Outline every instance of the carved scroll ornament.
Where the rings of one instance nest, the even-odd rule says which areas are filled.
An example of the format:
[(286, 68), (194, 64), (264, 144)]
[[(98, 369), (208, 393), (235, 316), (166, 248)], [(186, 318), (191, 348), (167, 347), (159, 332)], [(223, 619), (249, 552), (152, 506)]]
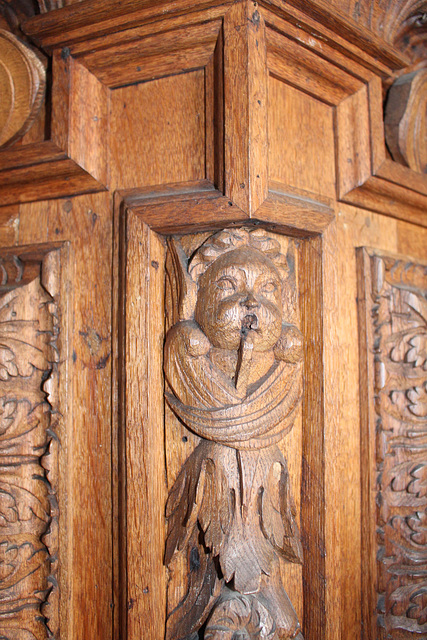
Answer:
[(221, 231), (209, 237), (189, 259), (176, 238), (169, 243), (175, 273), (169, 275), (177, 284), (175, 307), (178, 313), (167, 335), (165, 350), (166, 398), (169, 405), (185, 426), (202, 439), (184, 464), (170, 492), (167, 504), (168, 529), (165, 562), (169, 566), (178, 556), (186, 565), (187, 583), (184, 598), (168, 613), (166, 639), (171, 640), (254, 638), (279, 639), (302, 637), (296, 614), (281, 581), (279, 560), (302, 563), (302, 551), (290, 489), (287, 463), (277, 444), (292, 427), (300, 396), (302, 339), (296, 325), (286, 323), (283, 301), (290, 268), (278, 242), (263, 231), (242, 229)]

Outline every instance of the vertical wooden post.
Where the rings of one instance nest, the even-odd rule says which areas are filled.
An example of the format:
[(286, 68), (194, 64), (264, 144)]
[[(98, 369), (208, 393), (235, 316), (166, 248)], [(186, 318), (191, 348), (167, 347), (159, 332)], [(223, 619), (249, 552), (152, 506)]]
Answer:
[(225, 194), (249, 215), (253, 214), (267, 197), (268, 186), (267, 155), (267, 62), (265, 28), (264, 20), (259, 11), (257, 2), (245, 0), (232, 6), (226, 15), (224, 21), (224, 48), (225, 138)]

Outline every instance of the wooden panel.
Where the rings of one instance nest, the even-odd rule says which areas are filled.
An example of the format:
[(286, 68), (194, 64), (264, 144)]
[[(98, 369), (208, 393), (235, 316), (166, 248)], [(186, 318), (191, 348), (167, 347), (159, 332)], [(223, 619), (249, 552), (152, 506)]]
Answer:
[(326, 619), (328, 640), (355, 640), (360, 638), (361, 626), (360, 608), (354, 604), (361, 601), (362, 591), (360, 559), (362, 546), (360, 523), (361, 519), (360, 423), (359, 374), (359, 352), (357, 344), (358, 327), (357, 318), (356, 248), (367, 244), (380, 250), (397, 252), (410, 246), (412, 254), (421, 258), (426, 255), (427, 233), (415, 225), (391, 220), (379, 215), (347, 206), (341, 205), (335, 220), (324, 233), (324, 282), (325, 396), (325, 430), (326, 504), (334, 506), (326, 510)]
[[(126, 548), (126, 574), (120, 588), (122, 603), (122, 624), (120, 633), (132, 639), (148, 632), (152, 638), (163, 639), (166, 585), (169, 578), (169, 605), (178, 603), (183, 594), (187, 568), (178, 562), (169, 567), (168, 573), (163, 566), (165, 542), (164, 506), (166, 501), (166, 485), (171, 488), (184, 462), (199, 441), (167, 408), (165, 418), (165, 442), (162, 428), (163, 418), (162, 348), (165, 330), (173, 323), (174, 311), (164, 309), (165, 248), (162, 239), (144, 223), (141, 215), (128, 211), (122, 237), (121, 278), (120, 290), (124, 313), (122, 332), (124, 354), (117, 370), (123, 372), (121, 399), (121, 426), (123, 438), (120, 457), (126, 479), (121, 491), (126, 503), (122, 517), (122, 543)], [(288, 461), (292, 487), (298, 513), (307, 491), (323, 492), (322, 451), (318, 447), (321, 431), (317, 410), (321, 389), (321, 385), (310, 384), (304, 413), (306, 425), (299, 414), (292, 430), (281, 443), (281, 448)], [(307, 538), (307, 569), (292, 563), (284, 563), (281, 567), (283, 583), (299, 616), (303, 617), (303, 573), (310, 582), (309, 592), (319, 602), (315, 594), (314, 576), (319, 575), (318, 564), (313, 564), (313, 554), (323, 564), (324, 555), (310, 552), (311, 543), (316, 545), (323, 532), (322, 521), (313, 526), (312, 509), (306, 503), (304, 528)], [(298, 283), (293, 279), (299, 271), (298, 260), (300, 242), (273, 234), (288, 257), (290, 274), (285, 296), (286, 321), (300, 324), (298, 308)], [(305, 307), (309, 360), (312, 348), (318, 349), (321, 344), (318, 339), (320, 325), (317, 318), (313, 322), (312, 310), (317, 307), (317, 298), (313, 302), (310, 289), (305, 287)], [(212, 232), (183, 237), (182, 242), (187, 254), (191, 254)], [(318, 270), (319, 264), (311, 253), (307, 256), (305, 276), (309, 279), (313, 269)], [(304, 436), (306, 466), (305, 489), (301, 490), (302, 446)], [(311, 638), (320, 637), (312, 624)], [(146, 547), (141, 555), (141, 541), (146, 541)], [(170, 305), (171, 294), (169, 289), (166, 298)], [(308, 619), (312, 621), (318, 613), (313, 613)], [(320, 468), (314, 468), (319, 457)], [(144, 214), (150, 209), (147, 202)], [(317, 622), (317, 632), (322, 628)]]
[(204, 71), (196, 71), (185, 75), (174, 76), (146, 83), (114, 90), (111, 96), (110, 161), (110, 181), (111, 189), (131, 187), (201, 179), (205, 177), (205, 138)]
[(362, 474), (363, 596), (362, 602), (364, 639), (389, 638), (400, 639), (423, 636), (427, 630), (424, 602), (426, 590), (425, 523), (427, 502), (423, 480), (427, 463), (426, 394), (425, 348), (427, 265), (414, 263), (409, 257), (363, 249), (358, 249), (358, 266), (361, 366)]
[(108, 195), (103, 195), (20, 205), (19, 244), (59, 241), (69, 241), (71, 267), (65, 284), (70, 306), (64, 313), (69, 314), (69, 334), (64, 340), (68, 350), (63, 365), (68, 371), (68, 381), (60, 389), (61, 402), (66, 402), (61, 411), (66, 420), (61, 435), (59, 482), (67, 497), (67, 508), (60, 528), (59, 585), (60, 593), (61, 633), (66, 639), (91, 637), (96, 638), (110, 638), (112, 623), (111, 462), (111, 335), (111, 213)]
[(335, 197), (335, 160), (333, 126), (333, 113), (330, 107), (274, 78), (269, 79), (269, 167), (270, 179), (315, 193), (331, 197)]
[[(369, 237), (372, 243), (386, 242), (392, 247), (396, 237), (395, 230), (370, 213), (341, 208), (336, 223), (332, 223), (325, 234), (324, 261), (325, 391), (325, 453), (326, 475), (326, 503), (335, 507), (327, 509), (326, 519), (327, 595), (326, 607), (327, 639), (331, 640), (360, 638), (361, 619), (359, 607), (355, 606), (361, 598), (360, 539), (360, 469), (356, 461), (360, 458), (358, 375), (357, 325), (355, 248), (363, 238)], [(388, 237), (382, 241), (382, 234)]]

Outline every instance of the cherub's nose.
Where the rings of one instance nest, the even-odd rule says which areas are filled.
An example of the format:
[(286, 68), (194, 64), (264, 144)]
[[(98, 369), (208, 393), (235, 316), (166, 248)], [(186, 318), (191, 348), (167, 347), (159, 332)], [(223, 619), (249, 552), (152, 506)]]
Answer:
[(246, 296), (241, 300), (240, 304), (248, 309), (252, 309), (258, 307), (259, 303), (255, 297), (252, 292), (248, 292)]

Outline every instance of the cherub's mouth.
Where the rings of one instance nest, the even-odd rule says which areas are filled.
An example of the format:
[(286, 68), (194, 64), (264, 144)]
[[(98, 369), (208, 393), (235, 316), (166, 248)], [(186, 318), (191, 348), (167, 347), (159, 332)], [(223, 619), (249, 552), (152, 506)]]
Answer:
[(242, 337), (245, 337), (249, 331), (258, 329), (258, 317), (254, 314), (248, 314), (243, 317), (242, 321), (241, 332)]

